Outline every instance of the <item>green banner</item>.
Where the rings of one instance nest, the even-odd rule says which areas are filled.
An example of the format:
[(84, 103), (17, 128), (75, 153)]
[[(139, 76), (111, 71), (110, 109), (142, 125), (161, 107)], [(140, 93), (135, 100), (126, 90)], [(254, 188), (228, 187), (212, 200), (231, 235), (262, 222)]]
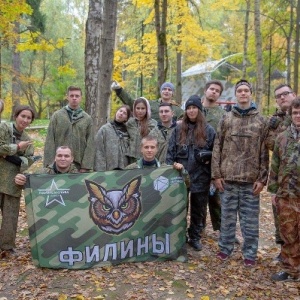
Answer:
[(187, 190), (182, 178), (177, 171), (170, 167), (162, 167), (155, 169), (143, 169), (75, 174), (45, 175), (29, 175), (25, 191), (25, 198), (32, 257), (35, 265), (39, 267), (54, 268), (82, 269), (110, 264), (117, 264), (127, 262), (174, 260), (187, 261), (187, 256), (185, 243)]

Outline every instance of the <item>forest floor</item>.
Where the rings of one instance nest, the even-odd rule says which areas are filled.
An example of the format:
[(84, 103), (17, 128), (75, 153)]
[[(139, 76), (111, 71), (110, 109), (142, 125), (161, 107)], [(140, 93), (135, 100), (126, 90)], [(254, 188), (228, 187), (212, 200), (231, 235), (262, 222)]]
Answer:
[[(205, 235), (202, 240), (204, 250), (197, 252), (188, 246), (188, 263), (182, 263), (174, 261), (158, 262), (130, 263), (107, 267), (101, 267), (84, 270), (70, 270), (37, 268), (33, 264), (31, 258), (24, 199), (21, 202), (16, 253), (12, 255), (1, 255), (0, 260), (0, 300), (21, 300), (34, 299), (41, 300), (56, 299), (61, 300), (74, 299), (78, 300), (99, 299), (146, 300), (162, 299), (166, 300), (197, 299), (205, 300), (214, 299), (300, 299), (300, 284), (295, 282), (275, 283), (270, 280), (271, 273), (280, 271), (280, 265), (273, 260), (278, 254), (279, 250), (274, 241), (274, 227), (270, 194), (264, 191), (261, 195), (260, 236), (257, 264), (253, 269), (244, 267), (241, 252), (241, 246), (237, 246), (232, 256), (226, 262), (220, 262), (216, 257), (218, 250), (218, 233), (212, 230), (209, 217)], [(242, 243), (241, 230), (237, 230), (237, 236)]]

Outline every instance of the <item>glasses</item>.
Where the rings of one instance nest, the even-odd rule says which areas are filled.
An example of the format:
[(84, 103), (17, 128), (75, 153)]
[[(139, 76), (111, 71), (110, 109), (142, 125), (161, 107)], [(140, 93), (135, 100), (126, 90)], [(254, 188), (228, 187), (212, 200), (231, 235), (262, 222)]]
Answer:
[(296, 111), (292, 112), (292, 115), (295, 116), (300, 115), (300, 112), (294, 112)]
[(291, 93), (294, 93), (290, 91), (285, 91), (285, 92), (275, 95), (275, 98), (278, 99), (280, 99), (283, 95), (284, 97)]

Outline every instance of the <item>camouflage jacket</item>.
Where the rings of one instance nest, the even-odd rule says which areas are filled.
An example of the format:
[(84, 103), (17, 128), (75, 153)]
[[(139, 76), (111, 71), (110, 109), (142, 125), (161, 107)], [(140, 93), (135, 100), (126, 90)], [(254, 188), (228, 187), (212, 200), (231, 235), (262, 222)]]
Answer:
[[(0, 187), (0, 192), (14, 197), (20, 197), (21, 195), (22, 188), (16, 185), (14, 181), (15, 176), (19, 173), (27, 169), (34, 161), (33, 159), (34, 149), (32, 145), (29, 145), (25, 151), (17, 151), (17, 142), (30, 140), (30, 139), (26, 132), (22, 133), (20, 140), (14, 140), (12, 124), (5, 123), (1, 123), (0, 126), (0, 172), (1, 176)], [(22, 161), (21, 166), (18, 166), (4, 159), (4, 156), (8, 155), (15, 155), (20, 157)]]
[(127, 157), (129, 145), (129, 136), (127, 132), (120, 131), (115, 124), (111, 123), (107, 123), (100, 128), (96, 136), (96, 144), (95, 167), (94, 167), (95, 171), (107, 171), (117, 169), (124, 169), (128, 164), (128, 157)]
[(217, 131), (217, 128), (218, 124), (222, 117), (226, 112), (223, 108), (219, 106), (215, 106), (215, 107), (204, 108), (205, 110), (205, 116), (206, 122), (210, 125)]
[(218, 126), (217, 135), (214, 145), (212, 163), (212, 179), (223, 178), (228, 181), (245, 182), (253, 183), (257, 181), (266, 184), (268, 175), (269, 154), (264, 142), (267, 131), (267, 121), (256, 109), (250, 110), (247, 114), (243, 115), (234, 106), (231, 112), (224, 114)]
[(143, 159), (141, 158), (136, 161), (136, 162), (129, 165), (124, 169), (135, 169), (152, 168), (158, 168), (162, 166), (168, 166), (165, 164), (160, 164), (160, 162), (156, 159), (155, 158), (156, 164), (156, 166), (151, 166), (151, 167), (143, 165)]
[(169, 141), (171, 137), (173, 131), (176, 126), (177, 125), (175, 121), (173, 121), (170, 127), (167, 127), (163, 126), (161, 122), (158, 122), (158, 125), (149, 134), (157, 138), (158, 142), (158, 151), (156, 156), (158, 160), (162, 163), (165, 163), (168, 147)]
[(210, 158), (208, 163), (204, 163), (200, 161), (197, 157), (201, 151), (205, 150), (208, 151), (212, 151), (214, 142), (215, 135), (215, 131), (211, 125), (206, 124), (206, 144), (203, 148), (195, 147), (193, 137), (194, 125), (189, 124), (189, 131), (187, 135), (188, 137), (192, 137), (184, 145), (180, 145), (179, 140), (181, 125), (177, 125), (173, 131), (172, 135), (170, 139), (166, 159), (166, 163), (169, 165), (173, 165), (174, 161), (175, 162), (181, 163), (187, 171), (189, 175), (190, 185), (190, 191), (195, 193), (196, 192), (207, 192), (209, 189), (211, 177), (211, 169)]
[(270, 175), (268, 185), (268, 191), (274, 194), (280, 198), (294, 198), (300, 199), (300, 142), (299, 138), (294, 137), (291, 130), (291, 125), (285, 131), (279, 134), (275, 141), (275, 143), (272, 157)]
[[(52, 164), (42, 170), (40, 173), (45, 174), (55, 175), (56, 174), (64, 174), (57, 171), (55, 166), (53, 162)], [(75, 165), (72, 163), (70, 166), (69, 170), (66, 172), (64, 173), (79, 173), (79, 172)]]
[[(140, 148), (141, 139), (142, 139), (140, 132), (140, 128), (137, 119), (131, 117), (126, 124), (127, 130), (130, 138), (129, 141), (129, 145), (128, 156), (132, 158), (137, 159), (141, 157)], [(149, 133), (157, 126), (157, 122), (153, 119), (148, 120)]]
[[(117, 95), (123, 103), (129, 105), (132, 110), (134, 99), (122, 88), (116, 90)], [(156, 100), (150, 100), (149, 102), (151, 110), (151, 114), (152, 118), (158, 122), (160, 120), (159, 117), (159, 105), (163, 102), (161, 101), (163, 100), (160, 99)], [(181, 117), (183, 116), (184, 111), (183, 111), (178, 103), (174, 101), (170, 101), (173, 107), (174, 113), (174, 120), (176, 120)]]
[(279, 123), (276, 129), (272, 128), (269, 125), (268, 132), (265, 143), (266, 143), (267, 148), (271, 151), (273, 151), (274, 146), (276, 137), (278, 136), (278, 134), (286, 130), (291, 124), (291, 116), (286, 113), (279, 110), (275, 111), (277, 112), (271, 117), (276, 117)]
[(49, 125), (45, 144), (44, 157), (44, 165), (45, 167), (51, 164), (54, 160), (57, 147), (62, 146), (68, 146), (72, 148), (74, 159), (74, 163), (76, 163), (82, 168), (93, 170), (94, 164), (94, 158), (95, 148), (92, 118), (88, 114), (83, 111), (80, 116), (80, 117), (75, 120), (71, 121), (66, 109), (62, 108), (53, 114)]

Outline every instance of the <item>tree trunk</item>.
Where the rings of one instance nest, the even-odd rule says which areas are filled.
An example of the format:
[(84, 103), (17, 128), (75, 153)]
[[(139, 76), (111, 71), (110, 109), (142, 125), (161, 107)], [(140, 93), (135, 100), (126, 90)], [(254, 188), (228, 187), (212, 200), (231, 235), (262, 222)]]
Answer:
[(17, 52), (16, 49), (17, 46), (20, 41), (19, 30), (20, 25), (19, 22), (14, 22), (15, 26), (14, 31), (17, 33), (16, 36), (14, 43), (12, 47), (12, 116), (15, 109), (20, 103), (21, 88), (20, 83), (21, 63), (20, 52)]
[(89, 10), (86, 28), (85, 64), (86, 107), (86, 111), (91, 115), (94, 121), (94, 127), (95, 133), (107, 120), (107, 116), (108, 104), (111, 92), (110, 88), (113, 64), (113, 58), (115, 43), (115, 38), (117, 19), (117, 0), (89, 0)]
[(300, 27), (300, 0), (297, 0), (297, 6), (296, 13), (297, 11), (296, 24), (296, 29), (295, 48), (295, 54), (294, 73), (294, 85), (293, 85), (295, 93), (298, 94), (298, 90), (299, 66), (299, 41), (300, 31), (299, 33)]
[(243, 59), (242, 68), (243, 78), (247, 78), (247, 74), (248, 58), (248, 48), (249, 36), (248, 32), (249, 24), (249, 16), (251, 7), (251, 3), (250, 0), (247, 0), (246, 3), (247, 4), (245, 18), (244, 31), (244, 35), (243, 54)]
[(263, 65), (262, 44), (262, 40), (260, 26), (260, 0), (255, 0), (254, 19), (255, 34), (256, 48), (256, 70), (257, 74), (256, 87), (256, 103), (259, 110), (261, 110), (261, 105), (263, 94)]
[(155, 16), (155, 24), (157, 44), (157, 74), (158, 94), (160, 94), (160, 87), (166, 80), (166, 76), (168, 67), (167, 50), (166, 30), (167, 10), (167, 0), (155, 0), (154, 4)]

